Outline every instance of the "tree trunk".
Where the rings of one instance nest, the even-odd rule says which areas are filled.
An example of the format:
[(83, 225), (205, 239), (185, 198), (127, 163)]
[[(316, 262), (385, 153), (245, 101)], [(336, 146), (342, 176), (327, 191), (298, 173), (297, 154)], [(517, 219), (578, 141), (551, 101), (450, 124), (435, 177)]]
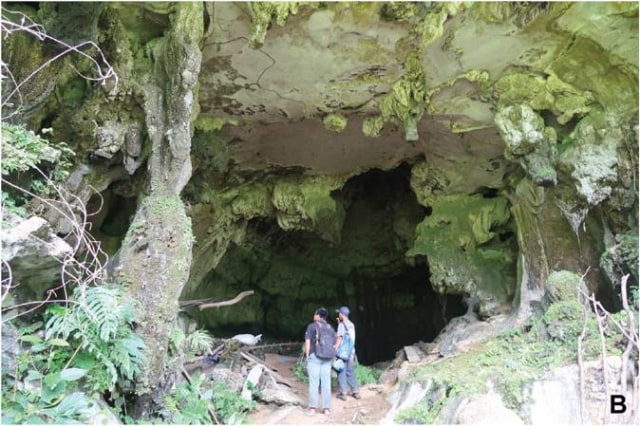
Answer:
[(140, 398), (133, 416), (141, 416), (148, 412), (159, 391), (167, 352), (169, 337), (178, 314), (178, 299), (189, 276), (192, 254), (192, 228), (179, 194), (190, 178), (192, 173), (190, 158), (192, 123), (198, 111), (196, 90), (202, 55), (199, 44), (203, 35), (203, 4), (195, 2), (177, 2), (171, 14), (171, 29), (164, 38), (153, 46), (154, 65), (153, 76), (143, 87), (146, 125), (151, 145), (149, 163), (150, 185), (147, 195), (141, 202), (123, 243), (120, 256), (120, 277), (127, 284), (130, 298), (137, 304), (138, 324), (137, 330), (146, 344), (144, 369), (137, 378), (136, 391)]
[(544, 187), (536, 186), (527, 178), (523, 178), (516, 187), (512, 213), (516, 221), (517, 229), (517, 238), (520, 251), (520, 257), (518, 261), (518, 276), (520, 284), (515, 299), (518, 304), (517, 310), (513, 319), (513, 327), (522, 326), (529, 318), (544, 295), (544, 286), (549, 273), (549, 269), (544, 240), (540, 227), (540, 215), (544, 200)]

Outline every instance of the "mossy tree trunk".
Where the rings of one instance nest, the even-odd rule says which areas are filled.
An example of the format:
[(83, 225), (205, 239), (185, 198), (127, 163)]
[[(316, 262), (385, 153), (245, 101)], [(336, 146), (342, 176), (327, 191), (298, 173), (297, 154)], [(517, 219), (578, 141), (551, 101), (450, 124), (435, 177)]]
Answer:
[(518, 305), (517, 310), (513, 319), (514, 327), (523, 325), (532, 314), (536, 306), (541, 300), (544, 294), (544, 285), (549, 274), (549, 270), (544, 238), (540, 225), (540, 215), (544, 200), (544, 188), (533, 184), (528, 178), (523, 178), (516, 186), (512, 209), (512, 213), (516, 221), (517, 229), (517, 237), (520, 253), (518, 263), (518, 273), (519, 285), (515, 300)]
[(136, 302), (139, 322), (138, 331), (146, 343), (146, 363), (136, 385), (136, 392), (140, 395), (133, 416), (143, 416), (150, 410), (160, 391), (170, 334), (178, 314), (178, 299), (189, 276), (193, 242), (191, 224), (179, 195), (192, 174), (190, 158), (192, 123), (197, 113), (197, 85), (201, 62), (200, 44), (203, 34), (203, 3), (180, 2), (173, 5), (170, 17), (171, 28), (163, 39), (155, 44), (153, 51), (154, 63), (153, 76), (143, 86), (146, 125), (151, 147), (149, 162), (150, 185), (146, 196), (141, 202), (122, 245), (120, 275), (127, 284), (131, 300)]

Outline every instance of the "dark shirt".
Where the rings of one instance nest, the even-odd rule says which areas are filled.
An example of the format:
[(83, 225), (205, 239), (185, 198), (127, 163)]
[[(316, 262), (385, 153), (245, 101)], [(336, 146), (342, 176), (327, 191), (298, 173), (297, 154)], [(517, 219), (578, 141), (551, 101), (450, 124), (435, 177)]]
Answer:
[(316, 322), (311, 322), (307, 327), (305, 333), (305, 337), (304, 335), (305, 340), (309, 339), (310, 341), (310, 348), (309, 355), (314, 354), (316, 349), (316, 342), (318, 330), (318, 326)]

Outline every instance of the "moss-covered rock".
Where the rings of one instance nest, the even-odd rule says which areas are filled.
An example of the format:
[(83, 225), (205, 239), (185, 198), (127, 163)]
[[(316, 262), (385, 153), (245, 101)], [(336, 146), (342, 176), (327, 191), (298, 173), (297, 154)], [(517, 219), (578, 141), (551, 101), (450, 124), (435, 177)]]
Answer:
[(417, 125), (423, 114), (427, 105), (424, 70), (420, 61), (420, 56), (418, 52), (410, 53), (404, 62), (405, 72), (402, 78), (395, 82), (389, 95), (382, 99), (379, 104), (381, 114), (377, 117), (371, 117), (366, 119), (363, 124), (363, 133), (368, 136), (377, 136), (387, 121), (393, 121), (403, 128), (405, 132), (405, 140), (414, 141), (418, 139)]
[[(442, 293), (467, 294), (479, 296), (481, 300), (481, 311), (487, 314), (495, 309), (495, 305), (505, 304), (511, 301), (515, 291), (511, 286), (515, 269), (515, 254), (514, 241), (508, 239), (503, 241), (497, 236), (508, 231), (510, 216), (507, 199), (500, 197), (488, 199), (478, 196), (474, 197), (462, 196), (441, 196), (433, 199), (431, 215), (426, 217), (416, 228), (415, 244), (406, 252), (408, 257), (423, 255), (428, 258), (431, 272), (431, 281), (435, 289)], [(488, 310), (489, 305), (494, 309)]]
[(280, 226), (283, 230), (304, 230), (317, 231), (322, 238), (332, 242), (339, 242), (345, 214), (342, 205), (331, 197), (331, 192), (341, 187), (344, 180), (338, 178), (318, 176), (299, 179), (285, 179), (277, 181), (273, 189), (272, 203), (277, 210), (276, 217)]
[(527, 105), (538, 111), (547, 110), (553, 112), (557, 118), (558, 123), (565, 124), (574, 117), (580, 117), (586, 115), (591, 109), (591, 105), (595, 101), (593, 95), (588, 91), (581, 91), (562, 81), (554, 73), (545, 78), (539, 75), (520, 73), (512, 73), (504, 76), (494, 84), (494, 94), (499, 98), (498, 107), (503, 108), (514, 105)]
[(555, 185), (557, 181), (557, 174), (554, 166), (556, 158), (556, 134), (553, 128), (545, 128), (543, 118), (526, 105), (510, 106), (498, 111), (495, 116), (495, 121), (505, 144), (505, 158), (518, 160), (527, 173), (535, 184), (546, 187)]
[(575, 181), (576, 189), (579, 195), (591, 206), (597, 205), (609, 197), (618, 179), (618, 148), (622, 145), (625, 138), (624, 129), (621, 125), (619, 116), (600, 113), (593, 113), (581, 120), (570, 136), (572, 142), (571, 146), (564, 150), (559, 157), (559, 164), (568, 172)]
[(260, 48), (264, 43), (267, 30), (273, 18), (275, 18), (275, 22), (280, 26), (284, 26), (289, 15), (296, 15), (300, 6), (300, 2), (248, 2), (251, 18), (251, 32), (249, 44), (252, 48)]
[(347, 119), (343, 115), (339, 114), (329, 114), (323, 119), (323, 123), (326, 129), (337, 132), (343, 131), (347, 124)]
[(546, 295), (549, 302), (553, 303), (561, 301), (573, 301), (577, 300), (582, 296), (587, 295), (587, 289), (583, 279), (577, 274), (567, 271), (554, 271), (549, 274), (545, 285)]

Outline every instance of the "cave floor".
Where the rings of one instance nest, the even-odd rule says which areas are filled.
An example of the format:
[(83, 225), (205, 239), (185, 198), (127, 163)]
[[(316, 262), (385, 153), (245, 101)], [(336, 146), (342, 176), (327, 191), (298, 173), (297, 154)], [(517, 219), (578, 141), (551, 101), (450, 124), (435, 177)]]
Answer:
[[(346, 401), (342, 401), (336, 398), (337, 389), (332, 384), (331, 414), (325, 415), (318, 413), (312, 415), (308, 414), (306, 406), (302, 407), (290, 405), (276, 408), (266, 405), (259, 404), (256, 409), (248, 416), (248, 423), (253, 425), (264, 424), (293, 425), (316, 424), (331, 424), (335, 425), (358, 424), (377, 424), (388, 413), (390, 406), (386, 398), (387, 393), (386, 386), (379, 384), (368, 384), (360, 387), (361, 400), (356, 400), (349, 395)], [(308, 402), (308, 385), (295, 377), (293, 370), (296, 360), (292, 358), (274, 358), (269, 358), (269, 366), (292, 385), (292, 391), (299, 395), (304, 402)]]

